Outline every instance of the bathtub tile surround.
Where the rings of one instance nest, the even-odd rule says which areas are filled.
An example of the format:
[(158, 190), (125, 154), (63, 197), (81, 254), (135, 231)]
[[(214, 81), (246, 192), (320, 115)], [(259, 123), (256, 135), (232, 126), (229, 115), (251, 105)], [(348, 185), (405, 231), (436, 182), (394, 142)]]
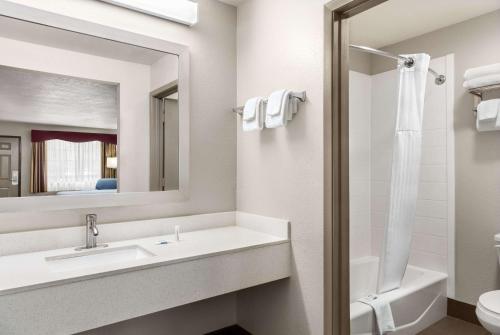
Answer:
[[(500, 232), (499, 220), (500, 184), (500, 137), (497, 132), (487, 133), (477, 133), (476, 120), (472, 110), (474, 102), (472, 97), (463, 86), (463, 75), (467, 69), (500, 62), (500, 9), (450, 26), (388, 46), (385, 50), (390, 52), (399, 53), (409, 50), (425, 50), (437, 58), (453, 52), (455, 61), (455, 78), (453, 82), (454, 102), (455, 156), (456, 176), (456, 221), (456, 282), (455, 299), (475, 305), (480, 295), (487, 291), (499, 289), (497, 258), (496, 251), (492, 247), (493, 235)], [(394, 64), (385, 60), (372, 58), (371, 69), (375, 74), (393, 68)], [(445, 175), (443, 171), (429, 169), (426, 177), (435, 180), (443, 180)]]
[[(412, 250), (410, 256), (410, 264), (447, 273), (447, 248), (435, 248), (435, 244), (447, 245), (448, 224), (447, 219), (447, 165), (446, 142), (443, 143), (443, 133), (447, 131), (447, 120), (446, 97), (442, 92), (446, 93), (445, 86), (429, 85), (426, 94), (423, 127), (423, 137), (420, 185), (417, 206), (417, 217), (413, 235)], [(394, 75), (395, 71), (389, 71), (373, 76), (372, 139), (371, 145), (373, 161), (372, 170), (372, 179), (379, 191), (371, 194), (372, 207), (371, 214), (373, 231), (372, 248), (372, 254), (378, 254), (383, 240), (383, 226), (379, 224), (386, 222), (388, 208), (388, 189), (390, 181), (392, 134), (391, 128), (394, 122), (396, 103), (396, 95), (389, 92), (397, 92), (397, 83)], [(445, 58), (431, 60), (431, 66), (439, 72), (445, 72)]]
[[(352, 71), (350, 73), (350, 109), (349, 128), (350, 144), (349, 148), (350, 184), (350, 259), (356, 259), (362, 257), (371, 255), (371, 233), (372, 229), (370, 223), (370, 188), (375, 187), (370, 182), (370, 173), (371, 157), (370, 153), (371, 113), (372, 97), (371, 99), (372, 85), (372, 81), (371, 76)], [(376, 188), (381, 185), (375, 185)]]
[[(453, 239), (447, 240), (453, 227), (453, 198), (453, 168), (448, 162), (453, 160), (453, 147), (449, 143), (453, 140), (452, 119), (450, 113), (450, 98), (448, 87), (452, 86), (452, 80), (441, 86), (434, 85), (429, 75), (424, 106), (421, 169), (417, 200), (416, 218), (412, 236), (409, 264), (403, 279), (402, 289), (382, 294), (379, 298), (389, 300), (396, 322), (397, 334), (415, 334), (446, 316), (446, 301), (447, 291), (452, 293), (453, 285), (447, 286), (453, 282), (453, 257), (448, 257), (453, 247)], [(397, 102), (397, 70), (392, 70), (372, 76), (350, 71), (350, 187), (351, 315), (351, 330), (354, 335), (373, 332), (373, 314), (371, 309), (355, 300), (377, 291), (378, 258), (380, 254), (389, 207), (392, 153)], [(431, 60), (431, 67), (453, 78), (453, 65), (451, 56)]]
[[(107, 248), (75, 252), (74, 245), (70, 248), (14, 254), (0, 257), (0, 267), (5, 273), (0, 275), (0, 312), (3, 316), (1, 324), (2, 330), (9, 334), (34, 334), (75, 333), (167, 309), (288, 277), (291, 271), (288, 221), (236, 212), (111, 224), (107, 228), (108, 237), (114, 232), (126, 230), (131, 224), (149, 227), (150, 236), (111, 242)], [(1, 237), (9, 246), (29, 238), (37, 239), (36, 232), (5, 234)], [(84, 232), (71, 228), (53, 230), (54, 245), (70, 236), (70, 241), (78, 241), (71, 236)], [(144, 256), (118, 261), (109, 258), (111, 253), (119, 253), (126, 249), (140, 249)], [(82, 255), (90, 252), (95, 259), (104, 254), (105, 262), (99, 265), (85, 262)], [(188, 228), (182, 234), (179, 242), (175, 241), (172, 227), (179, 223)], [(41, 231), (41, 246), (28, 246), (27, 250), (50, 248), (44, 231)], [(27, 316), (36, 321), (27, 323), (21, 321)], [(36, 319), (40, 311), (44, 311), (42, 319)], [(159, 245), (158, 241), (169, 241)]]
[[(351, 87), (350, 111), (352, 115), (350, 127), (350, 139), (353, 144), (350, 149), (351, 197), (351, 259), (367, 256), (378, 256), (384, 236), (384, 228), (387, 219), (391, 173), (392, 147), (397, 100), (397, 82), (396, 69), (371, 76), (350, 71)], [(448, 273), (453, 272), (452, 261), (449, 256), (449, 231), (455, 223), (451, 214), (453, 210), (453, 196), (450, 192), (454, 180), (453, 166), (447, 162), (454, 157), (449, 143), (453, 138), (452, 121), (450, 113), (450, 99), (446, 85), (452, 85), (452, 80), (441, 86), (428, 84), (424, 113), (422, 147), (422, 158), (416, 217), (409, 263), (426, 269)], [(448, 57), (442, 57), (431, 60), (431, 67), (441, 73), (452, 74), (452, 60)], [(368, 203), (361, 195), (364, 187), (370, 194)], [(368, 207), (369, 214), (367, 219), (364, 212)], [(370, 181), (367, 187), (366, 180)]]
[[(391, 168), (391, 183), (384, 242), (381, 250), (378, 286), (377, 292), (387, 292), (400, 287), (408, 262), (412, 240), (413, 227), (417, 213), (417, 206), (418, 188), (420, 173), (420, 164), (425, 162), (425, 152), (422, 154), (422, 125), (428, 73), (430, 60), (430, 55), (423, 53), (410, 55), (415, 61), (414, 69), (408, 71), (402, 60), (398, 62), (398, 88), (396, 118), (393, 142), (393, 152)], [(429, 92), (438, 86), (430, 84)]]

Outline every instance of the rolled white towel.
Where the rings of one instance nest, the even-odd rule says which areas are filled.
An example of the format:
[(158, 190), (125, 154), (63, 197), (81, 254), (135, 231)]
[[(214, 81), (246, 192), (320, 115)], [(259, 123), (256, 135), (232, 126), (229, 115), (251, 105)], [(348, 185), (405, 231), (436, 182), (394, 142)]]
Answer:
[(477, 78), (494, 74), (500, 74), (500, 63), (496, 63), (494, 64), (488, 65), (472, 68), (465, 71), (464, 76), (464, 80), (466, 81)]
[(496, 73), (498, 74), (492, 74), (483, 76), (468, 80), (463, 83), (463, 87), (467, 89), (471, 89), (486, 86), (500, 84), (500, 73)]

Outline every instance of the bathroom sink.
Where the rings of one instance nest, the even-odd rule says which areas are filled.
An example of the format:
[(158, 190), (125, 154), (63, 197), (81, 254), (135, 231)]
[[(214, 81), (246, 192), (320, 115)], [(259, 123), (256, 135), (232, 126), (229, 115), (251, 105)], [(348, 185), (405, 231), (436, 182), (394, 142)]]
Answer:
[(60, 272), (78, 270), (98, 266), (107, 265), (142, 259), (155, 256), (154, 254), (139, 246), (135, 245), (126, 246), (113, 248), (102, 248), (91, 250), (85, 250), (69, 254), (47, 257), (45, 259), (51, 271), (56, 272)]

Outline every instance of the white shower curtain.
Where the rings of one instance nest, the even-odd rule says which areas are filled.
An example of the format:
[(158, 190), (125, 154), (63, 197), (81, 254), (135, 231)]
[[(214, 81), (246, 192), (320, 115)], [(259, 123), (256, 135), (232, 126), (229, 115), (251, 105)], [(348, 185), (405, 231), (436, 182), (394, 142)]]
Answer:
[(398, 65), (399, 81), (398, 103), (393, 152), (392, 170), (388, 219), (386, 224), (384, 242), (382, 247), (379, 267), (378, 292), (382, 293), (399, 288), (406, 269), (409, 256), (413, 226), (415, 221), (421, 156), (422, 124), (426, 83), (430, 57), (426, 54), (405, 55), (415, 60), (415, 65), (408, 69), (401, 60)]

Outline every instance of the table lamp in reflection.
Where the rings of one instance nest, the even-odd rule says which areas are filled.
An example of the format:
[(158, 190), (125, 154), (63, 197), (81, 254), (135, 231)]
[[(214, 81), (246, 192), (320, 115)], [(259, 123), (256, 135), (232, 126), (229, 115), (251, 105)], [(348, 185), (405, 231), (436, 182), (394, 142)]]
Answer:
[(117, 157), (107, 157), (106, 160), (106, 167), (112, 169), (117, 169)]

